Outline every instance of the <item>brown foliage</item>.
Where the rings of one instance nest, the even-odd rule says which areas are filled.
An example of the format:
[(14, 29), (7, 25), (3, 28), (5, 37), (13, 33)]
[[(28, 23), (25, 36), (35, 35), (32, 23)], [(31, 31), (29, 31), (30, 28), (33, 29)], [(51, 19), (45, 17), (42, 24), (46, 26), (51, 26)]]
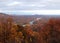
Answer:
[(60, 19), (54, 18), (53, 18), (49, 20), (44, 26), (41, 30), (41, 43), (60, 43)]
[[(59, 19), (55, 18), (52, 18), (47, 21), (44, 22), (44, 20), (36, 22), (38, 23), (31, 26), (30, 24), (29, 24), (24, 27), (23, 26), (18, 24), (12, 21), (14, 20), (11, 18), (7, 18), (5, 22), (3, 21), (0, 22), (0, 43), (60, 43), (60, 19), (58, 18)], [(2, 20), (2, 19), (1, 18), (1, 20)], [(4, 20), (4, 19), (3, 18), (3, 20)]]
[[(31, 28), (28, 27), (30, 26), (24, 27), (19, 25), (13, 22), (12, 18), (8, 18), (8, 20), (7, 18), (5, 22), (1, 22), (0, 25), (0, 43), (33, 43), (34, 40), (37, 40), (38, 35), (36, 31), (35, 33)], [(36, 36), (36, 34), (37, 34), (37, 35)]]

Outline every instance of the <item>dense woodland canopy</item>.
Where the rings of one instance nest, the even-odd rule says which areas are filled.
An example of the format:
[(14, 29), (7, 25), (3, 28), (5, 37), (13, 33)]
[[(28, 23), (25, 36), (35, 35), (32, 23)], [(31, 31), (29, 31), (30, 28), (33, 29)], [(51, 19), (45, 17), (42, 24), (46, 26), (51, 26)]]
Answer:
[(23, 26), (19, 24), (14, 22), (13, 20), (14, 19), (10, 17), (6, 19), (2, 18), (0, 20), (0, 43), (60, 43), (60, 18), (51, 18), (46, 21), (44, 20), (36, 21), (38, 22), (32, 25), (28, 24), (27, 25), (23, 27)]

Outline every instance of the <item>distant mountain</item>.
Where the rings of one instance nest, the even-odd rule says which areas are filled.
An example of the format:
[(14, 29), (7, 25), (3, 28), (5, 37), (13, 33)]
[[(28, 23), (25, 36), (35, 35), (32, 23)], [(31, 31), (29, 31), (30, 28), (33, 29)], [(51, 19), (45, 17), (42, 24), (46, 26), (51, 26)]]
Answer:
[[(37, 20), (41, 18), (45, 20), (45, 21), (49, 19), (50, 18), (60, 18), (60, 15), (10, 15), (2, 13), (0, 13), (0, 19), (5, 18), (3, 19), (5, 20), (10, 17), (10, 18), (14, 19), (12, 20), (18, 24), (25, 24), (31, 22), (29, 23), (33, 23), (30, 21), (36, 20), (37, 18)], [(1, 21), (2, 20), (0, 20), (0, 21)]]
[(1, 18), (6, 17), (7, 18), (8, 17), (12, 17), (12, 16), (4, 13), (0, 13), (0, 17), (3, 17)]

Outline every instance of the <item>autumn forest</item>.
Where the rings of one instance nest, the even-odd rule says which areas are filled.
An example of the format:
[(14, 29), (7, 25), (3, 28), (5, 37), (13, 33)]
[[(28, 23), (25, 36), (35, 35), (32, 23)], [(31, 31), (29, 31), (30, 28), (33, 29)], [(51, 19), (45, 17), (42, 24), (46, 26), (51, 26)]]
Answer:
[(1, 13), (0, 14), (0, 43), (60, 43), (60, 16), (49, 16), (45, 15), (47, 16), (39, 15), (29, 15), (25, 16), (27, 15), (23, 16), (22, 15), (20, 16), (9, 15)]

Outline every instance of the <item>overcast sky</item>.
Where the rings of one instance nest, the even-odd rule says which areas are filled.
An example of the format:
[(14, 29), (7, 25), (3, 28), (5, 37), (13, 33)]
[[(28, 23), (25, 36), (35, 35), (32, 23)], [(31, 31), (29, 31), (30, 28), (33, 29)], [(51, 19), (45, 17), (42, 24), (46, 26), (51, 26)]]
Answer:
[[(9, 13), (9, 14), (36, 14), (37, 13), (37, 14), (56, 14), (57, 13), (57, 14), (60, 14), (59, 12), (60, 12), (60, 0), (0, 0), (0, 12)], [(58, 10), (57, 12), (56, 10)], [(47, 11), (49, 11), (47, 12)], [(42, 13), (41, 13), (42, 12)], [(49, 13), (48, 12), (49, 12)]]

